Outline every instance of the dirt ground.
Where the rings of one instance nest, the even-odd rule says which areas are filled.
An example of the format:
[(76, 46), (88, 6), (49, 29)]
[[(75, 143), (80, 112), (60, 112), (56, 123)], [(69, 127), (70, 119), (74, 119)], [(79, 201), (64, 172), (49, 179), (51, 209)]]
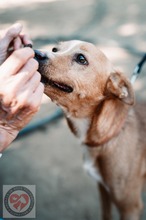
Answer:
[[(102, 0), (28, 0), (23, 1), (17, 0), (0, 0), (0, 29), (4, 28), (17, 21), (21, 21), (24, 26), (24, 30), (30, 33), (34, 43), (34, 48), (47, 48), (48, 44), (53, 44), (61, 40), (80, 39), (92, 42), (105, 52), (115, 65), (119, 69), (123, 71), (130, 77), (136, 64), (140, 59), (143, 53), (146, 52), (146, 25), (145, 0), (126, 0), (120, 1), (108, 0), (110, 1)], [(70, 132), (67, 126), (64, 117), (54, 122), (46, 125), (32, 133), (28, 134), (13, 142), (8, 150), (6, 150), (0, 161), (0, 174), (1, 178), (0, 187), (1, 194), (3, 185), (36, 185), (36, 201), (37, 205), (36, 219), (41, 220), (95, 220), (100, 219), (101, 212), (98, 193), (96, 189), (96, 183), (86, 174), (82, 168), (82, 150), (74, 136)], [(56, 111), (56, 106), (50, 102), (50, 100), (44, 96), (40, 110), (31, 123), (41, 120)], [(135, 84), (135, 89), (137, 98), (145, 100), (146, 96), (146, 65), (145, 65), (139, 78)], [(114, 220), (119, 218), (114, 209)], [(143, 220), (146, 220), (146, 208), (144, 210)], [(144, 194), (145, 206), (146, 207), (146, 194)], [(2, 198), (0, 204), (2, 207)]]

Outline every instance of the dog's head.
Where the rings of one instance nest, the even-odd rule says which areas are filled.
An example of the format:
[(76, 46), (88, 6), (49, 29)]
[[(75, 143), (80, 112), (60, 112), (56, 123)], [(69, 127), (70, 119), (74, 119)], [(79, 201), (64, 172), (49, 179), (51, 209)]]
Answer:
[(59, 105), (64, 108), (64, 110), (73, 115), (77, 117), (81, 114), (83, 118), (84, 117), (91, 113), (100, 102), (106, 98), (115, 97), (119, 99), (128, 104), (133, 104), (133, 91), (131, 85), (126, 78), (122, 74), (115, 72), (111, 64), (104, 54), (93, 45), (93, 44), (85, 42), (79, 41), (68, 41), (66, 42), (62, 42), (60, 43), (44, 56), (44, 54), (36, 57), (39, 63), (39, 71), (42, 76), (42, 80), (45, 85), (45, 93), (54, 101)]

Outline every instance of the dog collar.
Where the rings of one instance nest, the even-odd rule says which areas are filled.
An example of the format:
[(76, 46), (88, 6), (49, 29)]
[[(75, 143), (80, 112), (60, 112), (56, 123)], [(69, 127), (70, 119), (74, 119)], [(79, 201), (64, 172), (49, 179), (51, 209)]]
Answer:
[(133, 85), (139, 75), (141, 71), (143, 65), (146, 61), (146, 53), (145, 53), (139, 63), (138, 63), (134, 69), (133, 73), (131, 77), (131, 80), (130, 80)]

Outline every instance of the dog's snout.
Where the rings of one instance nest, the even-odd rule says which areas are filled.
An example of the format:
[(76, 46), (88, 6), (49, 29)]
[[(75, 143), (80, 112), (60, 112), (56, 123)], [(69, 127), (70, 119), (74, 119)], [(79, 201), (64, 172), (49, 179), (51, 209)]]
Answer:
[(34, 58), (39, 62), (43, 61), (47, 61), (48, 59), (48, 58), (47, 54), (43, 52), (38, 50), (34, 50), (35, 54), (35, 57)]

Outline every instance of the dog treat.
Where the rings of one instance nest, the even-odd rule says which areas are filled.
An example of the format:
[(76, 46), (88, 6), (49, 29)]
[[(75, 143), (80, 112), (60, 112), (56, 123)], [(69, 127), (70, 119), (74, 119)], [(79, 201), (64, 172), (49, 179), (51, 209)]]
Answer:
[(24, 47), (28, 47), (32, 48), (33, 47), (32, 44), (27, 44), (25, 45), (24, 46)]

